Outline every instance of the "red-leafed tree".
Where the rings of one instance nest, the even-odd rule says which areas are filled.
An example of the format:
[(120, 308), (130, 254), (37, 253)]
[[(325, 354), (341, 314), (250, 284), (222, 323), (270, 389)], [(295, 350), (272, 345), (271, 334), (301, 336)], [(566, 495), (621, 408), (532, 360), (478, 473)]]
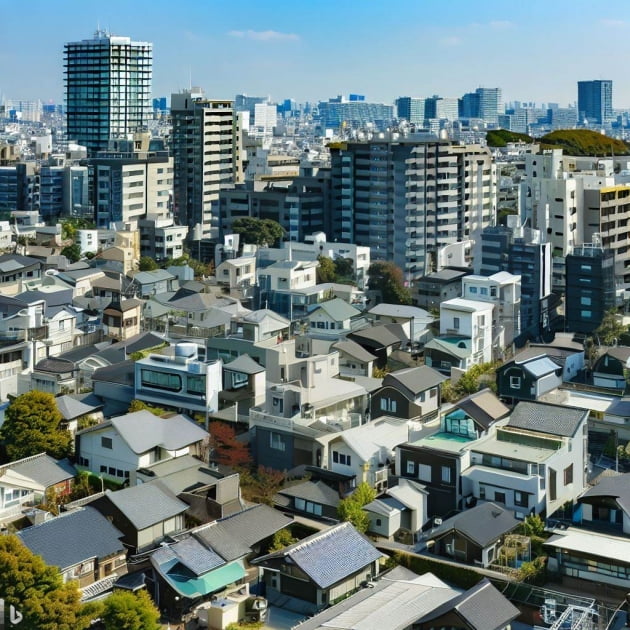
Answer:
[(249, 450), (248, 444), (238, 439), (234, 429), (229, 425), (219, 421), (214, 421), (209, 424), (210, 441), (210, 460), (218, 463), (233, 467), (248, 467), (251, 463), (251, 456)]

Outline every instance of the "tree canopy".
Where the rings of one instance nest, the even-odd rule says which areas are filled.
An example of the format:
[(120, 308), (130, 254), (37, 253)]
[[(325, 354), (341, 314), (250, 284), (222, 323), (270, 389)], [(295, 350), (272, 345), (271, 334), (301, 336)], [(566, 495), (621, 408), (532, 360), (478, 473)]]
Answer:
[(594, 336), (602, 345), (611, 345), (619, 342), (619, 338), (623, 335), (628, 332), (627, 327), (623, 325), (615, 308), (609, 310), (605, 313), (599, 326), (594, 332)]
[(79, 243), (74, 243), (65, 247), (61, 251), (61, 255), (65, 256), (68, 260), (72, 263), (79, 261), (81, 257), (81, 249)]
[(282, 239), (285, 234), (284, 228), (278, 223), (270, 219), (260, 219), (253, 217), (242, 217), (235, 220), (232, 225), (232, 232), (240, 234), (244, 243), (273, 247)]
[(13, 605), (24, 617), (18, 628), (25, 630), (76, 630), (89, 627), (90, 623), (89, 609), (83, 608), (80, 603), (80, 594), (76, 582), (63, 583), (62, 577), (57, 568), (46, 565), (41, 557), (34, 554), (14, 535), (0, 536), (0, 592), (7, 605)]
[(117, 590), (104, 600), (101, 618), (106, 630), (161, 630), (160, 614), (147, 592), (142, 590), (135, 593)]
[(375, 261), (370, 266), (368, 270), (369, 279), (368, 284), (368, 289), (379, 291), (381, 294), (383, 302), (393, 304), (411, 304), (411, 294), (408, 288), (404, 287), (403, 271), (391, 261)]
[(365, 533), (369, 527), (369, 515), (363, 510), (363, 506), (368, 504), (376, 498), (376, 492), (367, 482), (363, 482), (358, 485), (353, 494), (346, 498), (341, 500), (338, 506), (338, 515), (341, 521), (349, 521), (360, 533)]
[(152, 271), (158, 269), (159, 267), (157, 263), (154, 259), (149, 256), (141, 256), (139, 260), (139, 271)]
[(209, 424), (211, 454), (211, 458), (219, 463), (234, 467), (250, 465), (251, 457), (247, 444), (237, 439), (235, 431), (231, 426), (219, 421), (214, 421)]
[(59, 427), (63, 418), (56, 405), (54, 396), (49, 393), (34, 390), (23, 394), (12, 400), (5, 412), (5, 421), (0, 430), (0, 438), (4, 443), (4, 447), (8, 461), (12, 461), (44, 452), (55, 458), (62, 458), (68, 456), (72, 451), (72, 436), (70, 432)]
[(332, 259), (323, 255), (319, 255), (317, 259), (319, 263), (316, 271), (317, 283), (328, 283), (335, 282), (336, 278), (336, 272), (335, 265)]

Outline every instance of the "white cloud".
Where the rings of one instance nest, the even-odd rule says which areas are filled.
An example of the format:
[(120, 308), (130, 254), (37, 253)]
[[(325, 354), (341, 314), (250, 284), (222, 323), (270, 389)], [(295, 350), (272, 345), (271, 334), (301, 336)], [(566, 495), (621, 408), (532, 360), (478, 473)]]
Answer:
[(628, 22), (624, 20), (618, 19), (609, 19), (605, 18), (600, 20), (600, 24), (604, 26), (611, 27), (624, 27), (628, 25)]
[(243, 31), (237, 30), (228, 31), (228, 36), (239, 38), (265, 42), (276, 41), (299, 41), (299, 35), (292, 33), (287, 33), (271, 30), (260, 31), (248, 30)]
[(443, 38), (439, 40), (439, 43), (443, 46), (450, 47), (459, 46), (462, 42), (461, 38), (456, 36), (449, 36)]
[(498, 30), (502, 30), (510, 28), (513, 26), (513, 23), (507, 20), (498, 20), (494, 21), (491, 21), (487, 24), (490, 28)]

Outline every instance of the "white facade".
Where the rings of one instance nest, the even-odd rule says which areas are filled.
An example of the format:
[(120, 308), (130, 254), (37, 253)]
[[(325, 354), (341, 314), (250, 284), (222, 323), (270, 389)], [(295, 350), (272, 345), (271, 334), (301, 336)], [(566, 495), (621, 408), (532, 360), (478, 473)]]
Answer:
[(254, 123), (252, 132), (255, 137), (269, 137), (273, 135), (274, 128), (277, 124), (277, 106), (273, 104), (259, 103), (254, 105)]
[(493, 344), (492, 331), (493, 311), (494, 307), (491, 303), (487, 303), (460, 298), (456, 298), (440, 303), (440, 335), (459, 335), (471, 338), (473, 344), (471, 360), (474, 365), (492, 361), (492, 348)]
[(77, 230), (77, 240), (82, 253), (97, 253), (99, 246), (98, 230), (86, 229)]

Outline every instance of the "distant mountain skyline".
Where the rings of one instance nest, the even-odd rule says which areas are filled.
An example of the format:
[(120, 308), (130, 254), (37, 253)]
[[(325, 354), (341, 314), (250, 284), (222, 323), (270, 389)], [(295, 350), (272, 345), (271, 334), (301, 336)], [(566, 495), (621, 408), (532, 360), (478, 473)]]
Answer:
[(461, 1), (403, 0), (393, 5), (380, 0), (322, 0), (310, 3), (300, 2), (247, 0), (237, 3), (194, 0), (169, 1), (157, 0), (52, 3), (34, 0), (27, 5), (0, 0), (0, 97), (63, 103), (63, 47), (65, 42), (91, 38), (97, 27), (154, 45), (153, 97), (165, 96), (191, 85), (201, 86), (210, 97), (231, 98), (238, 93), (314, 102), (350, 92), (366, 95), (367, 100), (390, 103), (400, 95), (424, 97), (436, 94), (455, 98), (480, 86), (502, 88), (504, 101), (556, 102), (563, 108), (577, 100), (577, 80), (613, 79), (613, 105), (615, 109), (630, 108), (630, 90), (625, 67), (630, 56), (630, 21), (619, 18), (627, 13), (627, 5), (619, 0), (595, 4), (582, 0), (510, 4), (493, 0), (475, 3)]

